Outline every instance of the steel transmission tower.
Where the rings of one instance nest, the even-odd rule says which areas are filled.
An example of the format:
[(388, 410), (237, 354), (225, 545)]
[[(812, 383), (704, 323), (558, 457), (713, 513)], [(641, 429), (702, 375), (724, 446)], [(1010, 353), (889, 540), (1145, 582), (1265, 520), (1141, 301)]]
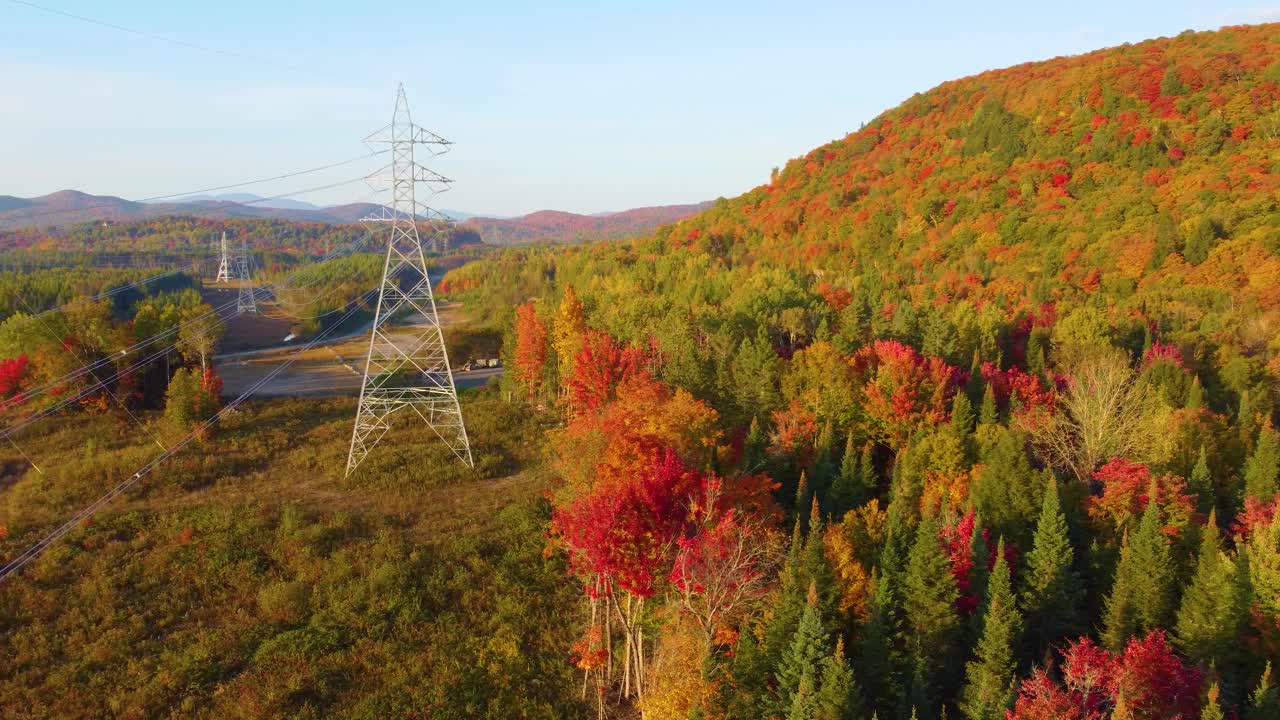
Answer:
[(237, 314), (248, 313), (257, 314), (255, 294), (251, 274), (252, 261), (243, 237), (240, 250), (235, 259), (236, 273), (239, 281), (239, 292), (237, 300)]
[[(449, 180), (417, 163), (414, 158), (415, 147), (420, 145), (433, 156), (446, 152), (451, 143), (412, 122), (403, 85), (399, 87), (392, 123), (366, 138), (365, 143), (389, 144), (393, 161), (380, 174), (390, 170), (391, 204), (363, 221), (384, 224), (388, 227), (385, 260), (346, 471), (348, 476), (365, 458), (390, 427), (393, 414), (406, 408), (412, 409), (467, 466), (474, 465), (459, 404), (417, 226), (420, 215), (429, 217), (433, 211), (416, 199), (416, 187), (422, 183), (431, 195), (447, 187)], [(406, 325), (394, 330), (388, 324), (392, 318), (404, 319)]]
[(228, 282), (230, 278), (231, 264), (227, 246), (226, 232), (224, 230), (221, 235), (220, 256), (220, 263), (215, 282)]

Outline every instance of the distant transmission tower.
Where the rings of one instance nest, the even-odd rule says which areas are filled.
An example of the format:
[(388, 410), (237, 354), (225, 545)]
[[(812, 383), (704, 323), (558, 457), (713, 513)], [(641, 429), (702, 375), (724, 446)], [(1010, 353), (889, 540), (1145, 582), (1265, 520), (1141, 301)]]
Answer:
[(230, 281), (231, 264), (227, 246), (226, 232), (224, 230), (221, 235), (220, 258), (220, 263), (215, 282), (224, 283)]
[(254, 290), (251, 273), (252, 262), (242, 235), (241, 248), (235, 259), (237, 278), (239, 282), (239, 292), (237, 302), (237, 314), (248, 313), (257, 314), (257, 310)]
[[(346, 471), (348, 476), (365, 458), (389, 428), (393, 413), (410, 407), (467, 466), (474, 466), (428, 273), (417, 223), (420, 213), (430, 217), (431, 209), (415, 200), (416, 186), (422, 182), (433, 195), (451, 181), (415, 162), (414, 147), (421, 144), (433, 156), (445, 152), (451, 143), (412, 122), (403, 86), (399, 86), (392, 123), (366, 138), (365, 143), (389, 143), (393, 160), (389, 166), (392, 204), (364, 221), (384, 223), (389, 227), (384, 267)], [(395, 331), (387, 323), (393, 318), (403, 319), (406, 325)]]

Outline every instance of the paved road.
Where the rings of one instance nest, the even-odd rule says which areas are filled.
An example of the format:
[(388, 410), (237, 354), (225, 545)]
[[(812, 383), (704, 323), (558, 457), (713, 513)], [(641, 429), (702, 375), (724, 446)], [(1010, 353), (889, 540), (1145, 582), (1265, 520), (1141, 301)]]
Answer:
[[(215, 368), (224, 382), (224, 395), (238, 395), (260, 380), (287, 359), (294, 358), (293, 363), (254, 394), (261, 396), (325, 396), (355, 394), (359, 392), (362, 377), (364, 359), (368, 346), (368, 325), (363, 329), (321, 342), (304, 352), (295, 346), (284, 346), (226, 354), (215, 357)], [(501, 374), (503, 368), (486, 368), (463, 372), (455, 367), (455, 382), (459, 388), (473, 387), (485, 384), (490, 378)], [(393, 336), (415, 337), (417, 333), (411, 324), (401, 327)], [(448, 312), (443, 305), (440, 309), (441, 321), (447, 325), (456, 317), (455, 312)], [(451, 358), (456, 364), (461, 359)]]

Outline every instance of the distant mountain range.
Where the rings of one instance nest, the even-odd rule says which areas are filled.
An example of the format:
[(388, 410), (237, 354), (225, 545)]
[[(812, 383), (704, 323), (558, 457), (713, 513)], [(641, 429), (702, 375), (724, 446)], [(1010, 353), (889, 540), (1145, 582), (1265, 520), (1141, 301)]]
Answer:
[(0, 195), (0, 231), (32, 226), (64, 226), (99, 220), (122, 221), (173, 215), (190, 215), (218, 219), (245, 217), (269, 217), (301, 222), (353, 223), (379, 207), (371, 203), (356, 203), (322, 208), (302, 202), (285, 200), (269, 200), (246, 194), (198, 197), (182, 202), (139, 203), (112, 196), (92, 195), (73, 190), (66, 190), (31, 199)]
[(709, 201), (693, 204), (647, 207), (616, 212), (585, 215), (559, 211), (545, 210), (514, 218), (501, 218), (473, 217), (462, 223), (464, 227), (475, 230), (486, 244), (507, 245), (546, 240), (558, 242), (584, 242), (617, 239), (642, 234), (659, 226), (671, 223), (696, 214), (713, 204)]
[[(113, 196), (92, 195), (73, 190), (64, 190), (40, 197), (26, 198), (0, 195), (0, 231), (29, 227), (64, 226), (99, 220), (116, 222), (174, 215), (188, 215), (216, 219), (249, 217), (274, 218), (292, 221), (343, 224), (353, 223), (379, 209), (375, 203), (357, 203), (323, 207), (302, 201), (280, 198), (265, 198), (247, 193), (193, 196), (179, 201), (140, 203)], [(710, 203), (652, 207), (592, 215), (553, 211), (542, 211), (515, 218), (490, 218), (453, 210), (442, 211), (469, 229), (475, 230), (486, 243), (505, 245), (543, 240), (570, 242), (615, 239), (641, 233), (691, 215), (707, 207)]]

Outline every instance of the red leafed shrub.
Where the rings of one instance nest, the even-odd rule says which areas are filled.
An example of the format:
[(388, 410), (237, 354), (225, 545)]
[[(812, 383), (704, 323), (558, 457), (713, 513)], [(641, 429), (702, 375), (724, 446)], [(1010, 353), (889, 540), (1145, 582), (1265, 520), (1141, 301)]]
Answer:
[(15, 358), (0, 360), (0, 398), (8, 399), (19, 391), (26, 377), (28, 369), (28, 357), (25, 353)]

